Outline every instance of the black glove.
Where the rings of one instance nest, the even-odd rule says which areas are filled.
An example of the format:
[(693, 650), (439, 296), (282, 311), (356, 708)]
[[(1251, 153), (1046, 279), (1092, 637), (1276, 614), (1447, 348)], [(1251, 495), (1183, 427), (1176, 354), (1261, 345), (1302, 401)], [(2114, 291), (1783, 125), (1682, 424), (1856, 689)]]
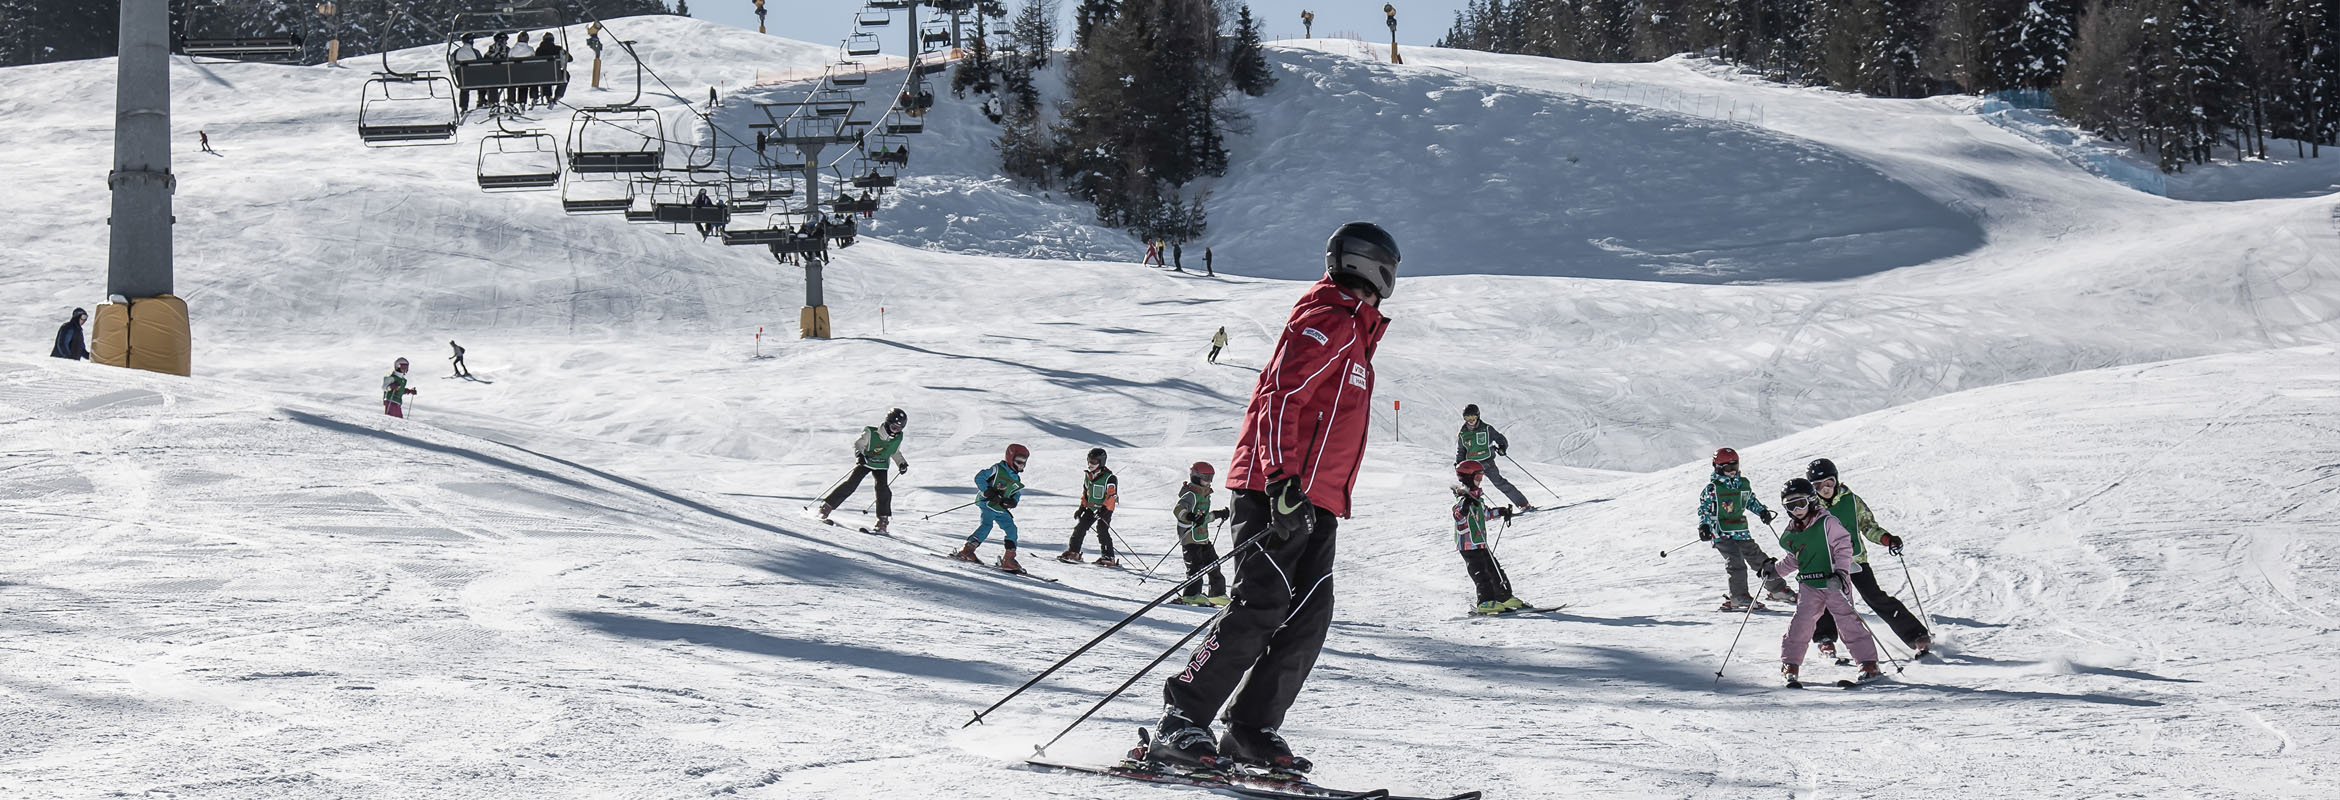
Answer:
[(1698, 528), (1698, 533), (1700, 541), (1713, 541), (1715, 537), (1709, 524), (1701, 522)]
[(1284, 478), (1267, 484), (1266, 492), (1269, 508), (1269, 520), (1268, 529), (1276, 542), (1281, 543), (1295, 536), (1306, 536), (1312, 533), (1315, 509), (1301, 489), (1297, 478)]
[(1767, 525), (1773, 522), (1776, 518), (1776, 513), (1767, 508), (1759, 511), (1759, 518)]
[(995, 506), (1005, 506), (1005, 496), (997, 489), (990, 490), (986, 490), (983, 496), (984, 501)]
[(907, 461), (898, 463), (896, 470), (896, 476), (906, 474), (908, 466)]
[(1903, 540), (1893, 534), (1888, 533), (1880, 535), (1880, 543), (1886, 546), (1891, 553), (1898, 556), (1902, 553)]
[(1766, 556), (1760, 566), (1760, 569), (1766, 574), (1776, 574), (1776, 570), (1777, 558)]
[(1011, 496), (1006, 498), (1002, 505), (1008, 509), (1013, 509), (1017, 507), (1020, 496)]
[(1211, 511), (1210, 518), (1213, 521), (1223, 521), (1229, 516), (1229, 509), (1222, 508)]
[(1498, 445), (1494, 447), (1493, 450), (1497, 456), (1507, 456), (1507, 447)]
[(1515, 515), (1513, 510), (1509, 505), (1495, 509), (1503, 520), (1509, 521)]

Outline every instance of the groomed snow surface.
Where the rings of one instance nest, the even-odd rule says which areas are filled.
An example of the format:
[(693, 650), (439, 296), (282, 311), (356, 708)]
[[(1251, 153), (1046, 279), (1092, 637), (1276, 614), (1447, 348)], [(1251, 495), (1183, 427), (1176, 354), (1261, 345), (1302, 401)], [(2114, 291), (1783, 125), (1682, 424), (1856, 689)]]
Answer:
[[(2152, 197), (2101, 179), (1954, 98), (1894, 102), (1761, 83), (1696, 60), (1610, 66), (1418, 48), (1397, 68), (1326, 39), (1271, 50), (1280, 81), (1231, 144), (1238, 169), (1210, 187), (1217, 279), (1138, 267), (1139, 243), (1092, 224), (1081, 206), (998, 179), (974, 104), (944, 98), (871, 234), (827, 270), (836, 341), (792, 339), (802, 275), (762, 254), (604, 217), (563, 217), (553, 196), (472, 190), (476, 125), (454, 147), (366, 150), (351, 131), (363, 70), (175, 62), (180, 290), (195, 310), (196, 378), (173, 378), (23, 355), (0, 358), (0, 797), (421, 797), (1154, 798), (1181, 790), (1022, 769), (1021, 758), (1208, 614), (1165, 607), (972, 729), (967, 717), (1168, 586), (1049, 558), (1068, 534), (1081, 452), (1102, 445), (1121, 476), (1126, 563), (1152, 564), (1173, 541), (1167, 510), (1186, 463), (1225, 460), (1256, 369), (1333, 224), (1381, 219), (1406, 250), (1356, 517), (1342, 524), (1339, 604), (1328, 649), (1285, 731), (1329, 784), (1492, 797), (2331, 797), (2340, 699), (2327, 679), (2340, 638), (2340, 194), (2314, 188), (2319, 163), (2244, 165), (2197, 184), (2217, 202)], [(1904, 564), (1879, 552), (1881, 582), (1931, 615), (1942, 656), (1860, 691), (1773, 689), (1783, 614), (1720, 615), (1720, 559), (1690, 541), (1707, 451), (1735, 445), (1764, 493), (1826, 455), (1909, 546)], [(18, 189), (1, 195), (0, 291), (30, 352), (102, 292), (112, 61), (8, 69), (0, 163)], [(1455, 410), (1473, 401), (1514, 441), (1513, 479), (1551, 509), (1505, 528), (1499, 551), (1522, 598), (1570, 606), (1553, 616), (1475, 621), (1445, 515)], [(707, 136), (685, 107), (720, 89), (719, 125), (744, 134), (747, 101), (795, 99), (804, 87), (752, 81), (834, 59), (830, 50), (671, 17), (612, 21), (675, 89), (652, 98), (678, 140)], [(850, 437), (897, 405), (912, 416), (893, 539), (812, 523), (799, 509), (845, 470)], [(1033, 447), (1023, 559), (1048, 585), (939, 559), (970, 527), (971, 476), (1011, 441)], [(1159, 713), (1157, 673), (1051, 750), (1059, 758), (1111, 759)], [(409, 421), (379, 415), (378, 380), (396, 356), (413, 358), (421, 392)], [(441, 377), (448, 338), (468, 346), (478, 382)], [(1218, 326), (1235, 340), (1216, 366), (1200, 357)], [(865, 523), (866, 486), (839, 517)], [(199, 127), (224, 155), (193, 152)]]

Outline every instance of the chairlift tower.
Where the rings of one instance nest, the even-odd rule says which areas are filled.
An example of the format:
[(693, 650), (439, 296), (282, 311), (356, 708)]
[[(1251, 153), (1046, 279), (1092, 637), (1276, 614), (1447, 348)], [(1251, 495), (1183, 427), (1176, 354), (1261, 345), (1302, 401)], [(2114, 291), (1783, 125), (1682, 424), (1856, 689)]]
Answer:
[(97, 306), (94, 361), (184, 376), (190, 373), (191, 330), (185, 303), (173, 294), (173, 194), (176, 182), (171, 163), (169, 59), (171, 45), (169, 0), (121, 0), (114, 165), (107, 178), (111, 196), (107, 292), (110, 302)]

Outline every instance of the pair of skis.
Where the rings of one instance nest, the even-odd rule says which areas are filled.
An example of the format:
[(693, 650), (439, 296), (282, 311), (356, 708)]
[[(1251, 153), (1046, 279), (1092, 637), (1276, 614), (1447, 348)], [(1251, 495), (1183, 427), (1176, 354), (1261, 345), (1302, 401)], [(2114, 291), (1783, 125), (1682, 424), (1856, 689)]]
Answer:
[(1183, 786), (1260, 800), (1480, 800), (1482, 793), (1474, 791), (1443, 797), (1424, 797), (1396, 795), (1385, 789), (1357, 791), (1336, 789), (1317, 785), (1303, 780), (1274, 777), (1243, 772), (1230, 773), (1206, 771), (1180, 772), (1141, 762), (1126, 760), (1113, 765), (1079, 764), (1033, 757), (1025, 763), (1038, 767), (1114, 777), (1172, 786)]

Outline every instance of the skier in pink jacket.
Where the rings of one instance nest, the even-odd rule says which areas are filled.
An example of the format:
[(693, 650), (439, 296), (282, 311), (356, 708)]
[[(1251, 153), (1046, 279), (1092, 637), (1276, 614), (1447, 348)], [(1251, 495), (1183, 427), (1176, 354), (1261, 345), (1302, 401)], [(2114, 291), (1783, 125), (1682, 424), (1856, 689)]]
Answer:
[(1861, 672), (1855, 680), (1840, 683), (1847, 686), (1880, 678), (1875, 642), (1846, 595), (1850, 572), (1857, 568), (1851, 534), (1830, 514), (1809, 480), (1800, 478), (1788, 481), (1780, 497), (1790, 519), (1778, 542), (1785, 551), (1773, 567), (1780, 576), (1801, 582), (1796, 611), (1782, 643), (1782, 670), (1789, 688), (1802, 688), (1799, 671), (1823, 613), (1833, 618), (1852, 654), (1860, 663)]

